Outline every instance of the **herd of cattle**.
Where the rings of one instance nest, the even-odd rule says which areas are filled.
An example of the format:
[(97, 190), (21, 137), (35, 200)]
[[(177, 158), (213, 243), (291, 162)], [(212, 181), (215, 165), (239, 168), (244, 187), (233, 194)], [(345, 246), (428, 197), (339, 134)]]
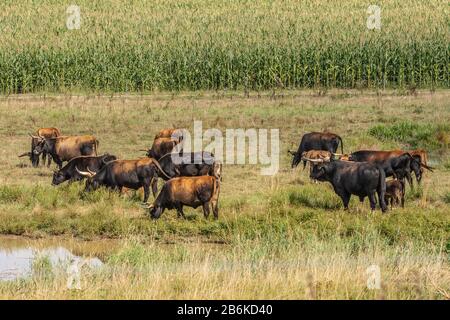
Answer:
[[(414, 182), (410, 173), (414, 172), (417, 182), (420, 183), (425, 169), (432, 171), (431, 167), (427, 165), (427, 154), (425, 150), (397, 150), (387, 151), (365, 150), (358, 151), (348, 154), (343, 154), (343, 143), (341, 137), (332, 133), (311, 132), (303, 136), (297, 151), (287, 151), (293, 155), (292, 167), (296, 167), (302, 160), (304, 168), (307, 162), (311, 163), (310, 176), (314, 180), (331, 182), (335, 193), (342, 199), (345, 208), (347, 210), (351, 195), (357, 195), (362, 203), (365, 197), (369, 198), (371, 209), (375, 210), (377, 194), (381, 210), (385, 212), (387, 208), (386, 203), (390, 202), (391, 206), (400, 204), (404, 206), (405, 186), (406, 179), (412, 187)], [(339, 143), (341, 144), (341, 154), (336, 153)], [(385, 179), (392, 176), (392, 180)]]
[[(34, 135), (30, 134), (31, 138), (31, 151), (22, 154), (18, 157), (28, 156), (33, 166), (37, 168), (41, 157), (45, 164), (47, 156), (49, 167), (52, 159), (60, 168), (53, 173), (52, 185), (58, 185), (66, 181), (72, 182), (86, 179), (85, 191), (89, 192), (102, 186), (122, 192), (124, 188), (135, 189), (144, 188), (144, 204), (149, 199), (150, 187), (156, 199), (152, 205), (148, 206), (151, 218), (159, 218), (165, 209), (176, 209), (178, 216), (184, 216), (183, 209), (184, 205), (196, 208), (202, 205), (205, 218), (209, 216), (211, 204), (215, 220), (218, 218), (218, 201), (222, 166), (210, 152), (195, 152), (188, 154), (180, 154), (181, 161), (175, 163), (170, 155), (175, 145), (182, 141), (182, 135), (177, 139), (177, 129), (164, 129), (156, 135), (152, 147), (147, 152), (147, 157), (140, 158), (135, 160), (119, 160), (116, 156), (108, 154), (97, 155), (99, 141), (93, 136), (63, 136), (57, 128), (40, 128)], [(157, 195), (158, 177), (166, 181), (159, 194)]]
[[(147, 203), (151, 189), (155, 199), (153, 204), (148, 207), (151, 218), (159, 218), (165, 209), (176, 209), (178, 216), (184, 217), (183, 206), (195, 207), (202, 206), (205, 219), (209, 216), (211, 204), (214, 218), (218, 219), (218, 201), (222, 171), (222, 164), (214, 159), (214, 155), (208, 152), (183, 153), (182, 150), (174, 151), (176, 146), (183, 141), (182, 129), (164, 129), (157, 134), (150, 149), (146, 150), (146, 156), (135, 160), (121, 160), (110, 154), (97, 155), (99, 143), (95, 136), (63, 136), (58, 128), (40, 128), (35, 134), (31, 134), (31, 150), (18, 156), (23, 157), (28, 156), (33, 166), (39, 166), (40, 159), (50, 167), (52, 159), (60, 169), (54, 171), (52, 185), (58, 185), (66, 181), (72, 182), (86, 179), (84, 191), (89, 192), (102, 186), (122, 192), (124, 188), (136, 190), (143, 187), (144, 193), (143, 203)], [(424, 169), (433, 170), (427, 164), (427, 153), (423, 150), (401, 151), (374, 151), (364, 150), (347, 154), (343, 154), (343, 141), (337, 134), (314, 132), (303, 135), (297, 151), (289, 151), (293, 156), (292, 165), (294, 169), (302, 160), (304, 168), (309, 161), (311, 167), (310, 176), (313, 180), (330, 182), (336, 192), (341, 198), (347, 210), (351, 194), (359, 196), (361, 203), (367, 195), (370, 201), (371, 209), (375, 210), (377, 193), (382, 212), (387, 210), (386, 202), (390, 201), (391, 205), (404, 204), (405, 186), (405, 179), (412, 185), (411, 173), (414, 172), (417, 182), (420, 183)], [(158, 178), (162, 178), (165, 182), (158, 195)], [(172, 154), (178, 152), (180, 161), (174, 162)], [(341, 154), (335, 153), (341, 144)], [(393, 176), (393, 180), (385, 180)]]

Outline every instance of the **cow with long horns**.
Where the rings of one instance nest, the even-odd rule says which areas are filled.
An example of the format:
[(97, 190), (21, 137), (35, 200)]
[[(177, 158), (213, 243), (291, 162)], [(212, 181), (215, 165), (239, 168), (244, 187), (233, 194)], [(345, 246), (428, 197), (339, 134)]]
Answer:
[(85, 176), (78, 174), (77, 168), (82, 171), (87, 171), (88, 169), (93, 172), (97, 172), (107, 164), (108, 162), (116, 160), (118, 158), (116, 156), (106, 153), (100, 156), (82, 156), (71, 159), (65, 166), (58, 170), (54, 171), (52, 182), (52, 185), (58, 185), (66, 181), (73, 182), (82, 180)]
[(322, 159), (314, 159), (302, 158), (303, 161), (309, 161), (315, 164), (310, 175), (311, 178), (320, 181), (326, 181), (331, 183), (335, 192), (342, 200), (345, 209), (348, 210), (348, 207), (351, 195), (357, 195), (362, 203), (366, 196), (369, 198), (371, 210), (375, 210), (376, 204), (376, 195), (378, 195), (378, 199), (382, 212), (385, 212), (387, 209), (385, 201), (386, 183), (386, 176), (383, 169), (376, 165), (369, 163), (363, 163), (337, 160), (325, 161)]
[[(117, 160), (106, 163), (104, 167), (97, 172), (93, 172), (89, 167), (86, 171), (82, 171), (78, 168), (75, 169), (79, 174), (87, 178), (85, 187), (85, 191), (88, 192), (95, 190), (101, 186), (102, 186), (122, 192), (122, 188), (125, 187), (129, 189), (137, 190), (143, 186), (144, 192), (144, 202), (147, 202), (150, 191), (150, 186), (153, 186), (152, 181), (157, 178), (159, 172), (164, 173), (157, 160), (150, 158), (142, 158), (135, 160)], [(152, 188), (153, 195), (156, 197), (156, 189)]]
[(41, 137), (33, 152), (37, 155), (46, 152), (51, 155), (61, 170), (63, 161), (69, 161), (75, 157), (84, 156), (97, 156), (98, 145), (99, 143), (95, 137), (90, 135), (84, 136), (62, 136), (51, 138), (42, 138)]
[[(343, 143), (342, 138), (338, 135), (333, 133), (325, 132), (312, 132), (303, 135), (299, 146), (297, 151), (288, 150), (288, 151), (293, 157), (291, 166), (294, 168), (300, 163), (303, 153), (312, 150), (322, 150), (327, 151), (333, 154), (336, 152), (340, 142), (341, 146), (341, 151), (343, 154)], [(307, 166), (306, 165), (306, 161), (303, 161), (303, 167)]]
[[(33, 167), (39, 166), (40, 159), (39, 155), (35, 154), (35, 149), (38, 144), (42, 139), (59, 137), (61, 134), (59, 129), (54, 127), (48, 128), (41, 128), (37, 130), (35, 134), (29, 134), (31, 138), (31, 151), (19, 155), (19, 157), (23, 157), (28, 156), (31, 162)], [(47, 159), (47, 152), (43, 150), (42, 155), (42, 159), (44, 166)], [(47, 167), (49, 167), (53, 158), (49, 155), (48, 158)]]

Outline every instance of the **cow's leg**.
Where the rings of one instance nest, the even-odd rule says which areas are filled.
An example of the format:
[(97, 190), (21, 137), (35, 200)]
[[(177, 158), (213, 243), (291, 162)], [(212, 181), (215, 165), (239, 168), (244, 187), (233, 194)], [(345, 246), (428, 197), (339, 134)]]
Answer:
[(50, 155), (48, 155), (47, 165), (48, 169), (51, 165), (52, 159)]
[(376, 207), (376, 203), (375, 192), (371, 193), (370, 193), (368, 197), (369, 197), (370, 205), (372, 211), (374, 211)]
[(42, 156), (43, 165), (45, 166), (47, 158), (47, 155), (45, 151), (44, 152), (43, 150), (42, 154), (41, 158)]
[(203, 206), (203, 211), (205, 219), (207, 219), (210, 213), (210, 209), (209, 207), (210, 203), (208, 202), (204, 202), (202, 206)]
[(341, 198), (343, 202), (344, 208), (344, 210), (348, 210), (350, 208), (348, 207), (351, 196), (351, 194), (343, 190), (339, 192), (338, 193), (338, 194)]
[(146, 184), (143, 185), (144, 193), (144, 198), (143, 202), (146, 203), (147, 203), (149, 197), (150, 191), (150, 185), (146, 183)]
[(183, 205), (180, 203), (176, 204), (177, 215), (179, 219), (181, 216), (183, 219), (187, 219), (186, 218), (183, 211)]
[(158, 178), (156, 177), (152, 179), (151, 184), (152, 192), (154, 197), (156, 198), (157, 193), (158, 189)]

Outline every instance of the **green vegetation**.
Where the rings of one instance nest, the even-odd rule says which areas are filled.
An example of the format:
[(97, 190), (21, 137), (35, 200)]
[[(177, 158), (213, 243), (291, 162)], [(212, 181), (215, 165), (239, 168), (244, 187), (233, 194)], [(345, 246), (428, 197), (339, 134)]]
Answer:
[[(313, 92), (280, 91), (274, 96), (270, 93), (250, 93), (248, 97), (239, 91), (223, 94), (200, 92), (196, 94), (103, 97), (87, 96), (21, 96), (0, 98), (0, 133), (4, 151), (0, 155), (0, 234), (37, 238), (41, 241), (73, 241), (86, 243), (97, 240), (109, 248), (101, 255), (106, 267), (95, 272), (83, 271), (80, 291), (67, 289), (65, 272), (50, 271), (44, 258), (36, 261), (32, 278), (0, 283), (0, 298), (147, 298), (209, 298), (352, 299), (448, 299), (450, 279), (448, 261), (450, 232), (449, 199), (450, 171), (446, 168), (448, 147), (434, 148), (434, 128), (444, 128), (450, 115), (448, 91), (404, 96), (387, 92), (378, 94), (331, 90), (318, 98)], [(141, 204), (142, 192), (121, 195), (104, 189), (85, 194), (83, 182), (51, 186), (52, 168), (32, 168), (27, 158), (16, 157), (29, 148), (29, 132), (40, 126), (57, 126), (66, 134), (94, 134), (100, 140), (100, 152), (109, 152), (121, 158), (136, 158), (144, 154), (138, 150), (149, 146), (156, 132), (163, 128), (175, 126), (191, 129), (193, 119), (202, 119), (204, 128), (280, 128), (280, 172), (274, 177), (261, 176), (257, 165), (225, 165), (219, 200), (219, 221), (205, 220), (200, 209), (186, 208), (187, 220), (177, 219), (175, 211), (165, 211), (159, 220), (151, 221)], [(437, 169), (432, 173), (426, 171), (421, 186), (408, 187), (405, 208), (395, 208), (384, 215), (378, 210), (372, 213), (367, 202), (361, 204), (356, 197), (352, 198), (349, 211), (343, 211), (341, 201), (326, 182), (316, 184), (309, 179), (309, 167), (292, 170), (287, 150), (297, 146), (303, 132), (329, 129), (344, 138), (344, 152), (367, 148), (385, 149), (402, 147), (406, 143), (395, 122), (386, 127), (386, 139), (367, 133), (378, 123), (388, 124), (391, 118), (402, 119), (420, 133), (430, 132), (430, 137), (420, 139), (417, 145), (430, 150), (429, 159)], [(368, 290), (366, 269), (375, 263), (382, 269), (382, 290)], [(420, 115), (411, 111), (410, 105), (422, 106)], [(402, 140), (394, 139), (397, 132)]]
[(340, 1), (338, 7), (334, 2), (288, 0), (228, 1), (185, 0), (173, 2), (160, 0), (144, 1), (100, 1), (80, 0), (76, 2), (81, 11), (81, 29), (69, 31), (66, 26), (68, 2), (64, 1), (8, 1), (3, 1), (0, 21), (0, 91), (4, 93), (21, 93), (43, 91), (85, 91), (138, 92), (156, 90), (240, 89), (295, 88), (380, 88), (393, 87), (404, 88), (414, 93), (417, 88), (449, 88), (449, 59), (448, 2), (441, 0), (422, 2), (414, 0), (392, 2), (385, 0), (376, 2), (381, 8), (382, 30), (368, 30), (366, 26), (368, 4), (353, 0)]
[(441, 149), (448, 148), (450, 140), (450, 126), (448, 123), (438, 124), (433, 123), (425, 124), (421, 124), (416, 122), (406, 121), (403, 121), (390, 125), (379, 124), (369, 129), (369, 134), (379, 139), (386, 140), (391, 140), (397, 143), (400, 143), (411, 148), (424, 148), (430, 150), (442, 148)]

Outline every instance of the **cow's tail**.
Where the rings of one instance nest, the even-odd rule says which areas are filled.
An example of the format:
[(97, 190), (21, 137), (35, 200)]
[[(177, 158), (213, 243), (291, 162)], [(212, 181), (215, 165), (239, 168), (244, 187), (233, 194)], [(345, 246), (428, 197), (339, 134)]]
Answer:
[(94, 153), (96, 157), (98, 154), (98, 150), (99, 142), (96, 138), (94, 141)]
[(341, 137), (339, 136), (337, 136), (338, 140), (340, 141), (341, 147), (341, 153), (344, 154), (343, 147), (343, 141)]
[(379, 176), (378, 186), (377, 190), (379, 201), (380, 206), (382, 211), (385, 212), (387, 208), (385, 201), (386, 185), (386, 175), (383, 169), (384, 168), (382, 168), (378, 166)]

